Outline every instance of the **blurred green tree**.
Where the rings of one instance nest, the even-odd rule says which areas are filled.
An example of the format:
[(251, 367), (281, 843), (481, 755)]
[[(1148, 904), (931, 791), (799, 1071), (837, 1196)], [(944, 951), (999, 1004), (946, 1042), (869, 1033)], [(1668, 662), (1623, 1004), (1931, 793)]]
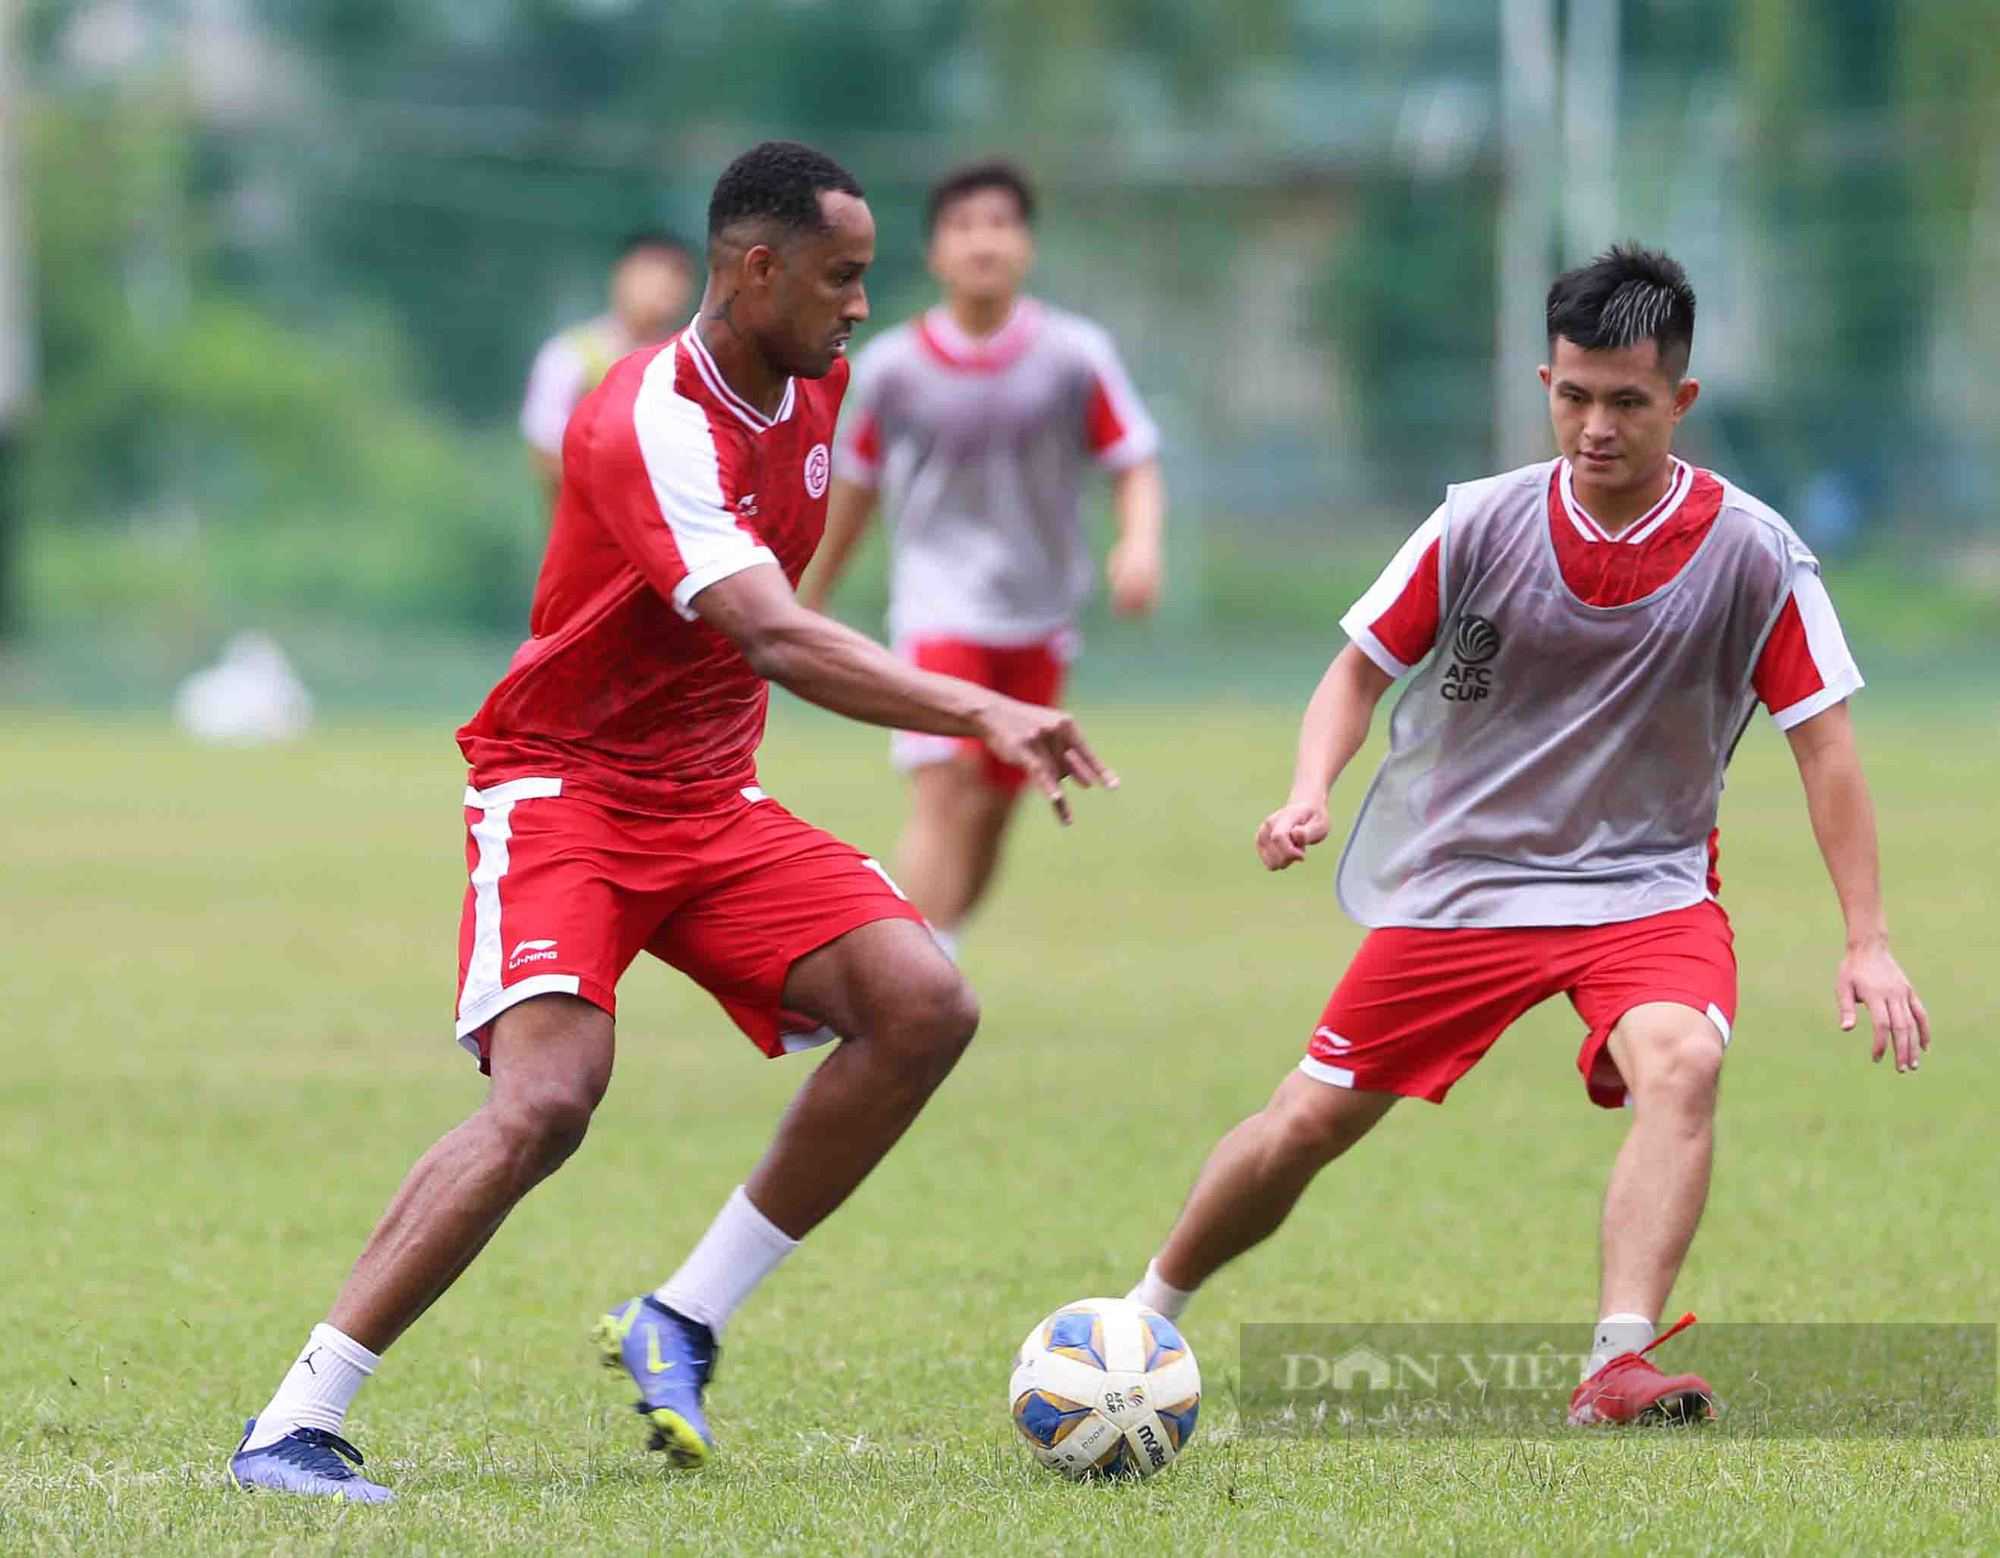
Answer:
[[(28, 509), (49, 526), (97, 531), (103, 577), (82, 587), (128, 604), (157, 566), (162, 541), (201, 553), (203, 567), (181, 571), (205, 596), (192, 601), (153, 591), (159, 612), (233, 619), (244, 611), (377, 620), (440, 621), (490, 629), (518, 623), (532, 560), (533, 528), (511, 446), (500, 469), (486, 445), (455, 430), (419, 401), (398, 335), (352, 314), (339, 330), (306, 330), (290, 324), (219, 278), (203, 233), (214, 214), (194, 197), (191, 167), (200, 142), (173, 90), (47, 99), (32, 114), (28, 160), (44, 381), (25, 473)], [(82, 612), (106, 603), (71, 594), (30, 608)], [(128, 537), (125, 550), (102, 539), (107, 525)]]

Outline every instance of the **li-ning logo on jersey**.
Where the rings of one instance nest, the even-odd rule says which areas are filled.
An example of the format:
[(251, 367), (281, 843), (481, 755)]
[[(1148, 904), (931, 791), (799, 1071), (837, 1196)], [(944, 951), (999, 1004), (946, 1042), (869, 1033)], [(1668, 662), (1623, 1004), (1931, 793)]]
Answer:
[(804, 484), (809, 497), (817, 500), (825, 493), (828, 483), (830, 465), (828, 447), (823, 443), (817, 443), (809, 450), (804, 463)]
[(1449, 701), (1472, 702), (1484, 701), (1492, 695), (1493, 673), (1488, 664), (1500, 651), (1501, 637), (1493, 622), (1483, 617), (1469, 614), (1461, 619), (1452, 637), (1451, 648), (1454, 662), (1445, 672), (1440, 690), (1442, 697)]

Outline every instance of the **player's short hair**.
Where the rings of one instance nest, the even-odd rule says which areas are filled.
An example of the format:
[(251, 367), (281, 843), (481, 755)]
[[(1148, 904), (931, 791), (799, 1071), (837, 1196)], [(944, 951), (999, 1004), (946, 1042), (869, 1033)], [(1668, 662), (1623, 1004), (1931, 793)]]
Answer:
[(979, 191), (993, 189), (1003, 190), (1013, 196), (1023, 222), (1032, 225), (1036, 208), (1036, 195), (1027, 174), (1017, 163), (1002, 157), (988, 157), (954, 167), (943, 174), (931, 185), (926, 197), (924, 227), (926, 239), (932, 234), (943, 211), (955, 201)]
[(819, 198), (825, 192), (839, 192), (861, 198), (864, 189), (851, 173), (838, 162), (811, 147), (797, 141), (767, 140), (747, 149), (727, 166), (715, 185), (708, 208), (707, 237), (711, 246), (742, 223), (760, 224), (789, 235), (823, 231), (827, 226)]
[(642, 227), (628, 232), (621, 237), (613, 252), (612, 263), (616, 265), (637, 254), (657, 251), (671, 256), (691, 268), (697, 260), (692, 246), (677, 235), (662, 227)]
[(1622, 350), (1649, 338), (1656, 343), (1660, 364), (1670, 378), (1677, 380), (1685, 373), (1691, 352), (1696, 312), (1696, 295), (1681, 264), (1662, 251), (1631, 243), (1617, 246), (1557, 278), (1548, 291), (1546, 310), (1547, 332), (1551, 346), (1559, 337), (1587, 350)]

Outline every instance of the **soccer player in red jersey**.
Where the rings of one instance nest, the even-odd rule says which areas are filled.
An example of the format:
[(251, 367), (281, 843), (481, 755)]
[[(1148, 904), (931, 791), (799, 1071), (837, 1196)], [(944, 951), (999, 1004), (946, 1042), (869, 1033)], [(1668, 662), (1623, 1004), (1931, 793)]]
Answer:
[[(1095, 586), (1096, 570), (1080, 507), (1084, 483), (1094, 468), (1108, 473), (1118, 539), (1106, 560), (1112, 605), (1122, 615), (1150, 614), (1161, 594), (1164, 509), (1157, 433), (1106, 332), (1090, 321), (1027, 296), (1022, 290), (1034, 259), (1034, 193), (1025, 173), (1008, 161), (993, 158), (948, 171), (928, 192), (926, 260), (945, 293), (941, 304), (881, 335), (856, 356), (854, 387), (837, 444), (826, 541), (801, 598), (816, 608), (832, 589), (881, 498), (892, 549), (889, 615), (892, 642), (909, 662), (1037, 703), (1057, 703), (1077, 641), (1075, 618)], [(904, 730), (892, 738), (892, 761), (912, 776), (912, 812), (898, 851), (897, 875), (952, 949), (991, 881), (1024, 773), (973, 741)]]
[(1066, 714), (918, 669), (794, 600), (793, 589), (820, 538), (849, 333), (868, 314), (862, 279), (874, 252), (874, 225), (859, 185), (839, 164), (798, 143), (766, 142), (739, 156), (717, 183), (708, 215), (708, 281), (696, 321), (665, 344), (624, 357), (572, 416), (565, 438), (562, 490), (527, 643), (459, 739), (472, 771), (465, 797), (470, 881), (461, 929), (457, 1035), (492, 1078), (486, 1102), (411, 1170), (339, 1295), (230, 1463), (239, 1484), (374, 1503), (389, 1497), (340, 1434), (348, 1403), (385, 1350), (455, 1281), (517, 1202), (576, 1149), (612, 1074), (616, 982), (642, 950), (706, 987), (763, 1053), (775, 1056), (838, 1038), (838, 1047), (802, 1086), (763, 1157), (690, 1255), (657, 1291), (618, 1305), (598, 1326), (604, 1362), (632, 1374), (655, 1449), (693, 1465), (710, 1449), (702, 1398), (722, 1328), (737, 1305), (872, 1170), (955, 1063), (977, 1026), (975, 998), (916, 911), (871, 859), (795, 817), (759, 787), (755, 760), (771, 682), (854, 719), (973, 740), (1026, 772), (1067, 821), (1062, 783), (1115, 785)]
[(1257, 830), (1258, 858), (1277, 872), (1329, 836), (1328, 791), (1363, 742), (1381, 694), (1423, 661), (1391, 717), (1391, 748), (1362, 807), (1337, 875), (1342, 905), (1370, 931), (1321, 1016), (1301, 1066), (1212, 1152), (1171, 1234), (1132, 1295), (1173, 1317), (1214, 1270), (1274, 1232), (1316, 1174), (1368, 1132), (1401, 1096), (1437, 1101), (1529, 1007), (1566, 994), (1587, 1028), (1577, 1062), (1593, 1103), (1634, 1108), (1603, 1206), (1600, 1324), (1568, 1417), (1576, 1424), (1698, 1416), (1713, 1409), (1704, 1380), (1663, 1374), (1644, 1357), (1693, 1236), (1709, 1185), (1716, 1086), (1737, 1009), (1730, 924), (1719, 903), (1715, 822), (1725, 764), (1760, 701), (1788, 736), (1848, 934), (1835, 985), (1842, 1029), (1869, 1014), (1874, 1056), (1913, 1071), (1930, 1042), (1927, 1012), (1891, 953), (1879, 884), (1875, 821), (1845, 702), (1861, 685), (1811, 554), (1777, 514), (1725, 480), (1674, 458), (1671, 437), (1700, 391), (1688, 374), (1696, 301), (1681, 266), (1660, 253), (1627, 247), (1557, 279), (1547, 299), (1549, 362), (1541, 371), (1561, 459), (1456, 487), (1341, 624), (1350, 637), (1305, 712), (1291, 795)]

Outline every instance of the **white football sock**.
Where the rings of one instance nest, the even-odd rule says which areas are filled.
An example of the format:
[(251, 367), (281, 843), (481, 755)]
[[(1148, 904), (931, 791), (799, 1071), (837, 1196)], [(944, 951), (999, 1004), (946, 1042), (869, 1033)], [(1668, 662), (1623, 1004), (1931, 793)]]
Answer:
[(380, 1362), (380, 1357), (327, 1323), (315, 1326), (304, 1349), (285, 1376), (269, 1404), (256, 1418), (255, 1428), (244, 1448), (254, 1449), (275, 1442), (301, 1426), (339, 1433), (352, 1399)]
[(1621, 1312), (1604, 1317), (1598, 1324), (1594, 1336), (1592, 1350), (1582, 1372), (1586, 1380), (1614, 1357), (1625, 1352), (1637, 1352), (1652, 1341), (1655, 1335), (1655, 1321), (1643, 1315), (1629, 1312)]
[(708, 1326), (718, 1337), (733, 1311), (801, 1242), (786, 1235), (762, 1214), (739, 1185), (681, 1268), (655, 1290), (655, 1296), (665, 1305)]
[(1159, 1274), (1156, 1263), (1149, 1263), (1145, 1276), (1127, 1295), (1129, 1299), (1144, 1304), (1170, 1320), (1177, 1320), (1194, 1293), (1194, 1289), (1180, 1289), (1166, 1282)]

